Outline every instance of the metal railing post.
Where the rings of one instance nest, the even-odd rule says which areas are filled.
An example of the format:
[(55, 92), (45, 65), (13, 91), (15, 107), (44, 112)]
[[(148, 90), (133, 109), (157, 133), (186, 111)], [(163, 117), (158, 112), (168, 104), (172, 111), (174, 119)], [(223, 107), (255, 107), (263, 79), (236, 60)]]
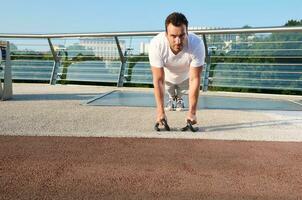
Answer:
[(12, 81), (12, 72), (11, 67), (10, 50), (10, 43), (8, 42), (6, 42), (6, 46), (5, 51), (6, 49), (5, 55), (6, 53), (5, 60), (4, 73), (3, 88), (0, 89), (2, 90), (0, 93), (0, 99), (4, 101), (4, 100), (8, 100), (12, 98), (13, 94)]
[(209, 78), (210, 64), (211, 66), (210, 59), (210, 53), (209, 53), (206, 39), (205, 34), (202, 34), (205, 48), (205, 56), (206, 54), (205, 63), (203, 75), (202, 88), (203, 93), (204, 92), (207, 92), (209, 84)]
[(125, 76), (125, 70), (126, 62), (127, 50), (125, 50), (125, 54), (123, 55), (121, 47), (117, 36), (114, 37), (116, 42), (120, 58), (121, 62), (119, 73), (119, 76), (117, 82), (117, 87), (123, 87), (124, 80)]
[[(2, 54), (2, 49), (0, 45), (0, 74), (4, 69), (2, 66), (2, 60), (4, 56)], [(0, 99), (2, 99), (3, 88), (2, 85), (2, 79), (0, 76)]]
[(50, 38), (47, 38), (50, 48), (54, 61), (53, 68), (52, 67), (52, 72), (49, 84), (54, 85), (55, 85), (57, 80), (58, 74), (58, 69), (60, 65), (60, 59), (57, 54), (55, 50), (54, 49), (53, 45)]

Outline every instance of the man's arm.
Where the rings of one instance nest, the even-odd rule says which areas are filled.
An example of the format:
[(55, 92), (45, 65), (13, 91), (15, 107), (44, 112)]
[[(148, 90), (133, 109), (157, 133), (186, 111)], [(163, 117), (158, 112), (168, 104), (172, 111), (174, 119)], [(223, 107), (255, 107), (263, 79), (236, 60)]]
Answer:
[(166, 119), (164, 108), (164, 72), (163, 68), (154, 67), (150, 67), (152, 68), (153, 79), (154, 91), (156, 101), (157, 109), (157, 122), (160, 122), (161, 119)]
[(193, 124), (197, 123), (196, 113), (198, 100), (200, 88), (200, 75), (202, 71), (202, 66), (198, 67), (190, 67), (189, 82), (189, 111), (187, 116), (187, 120), (191, 120), (193, 123)]

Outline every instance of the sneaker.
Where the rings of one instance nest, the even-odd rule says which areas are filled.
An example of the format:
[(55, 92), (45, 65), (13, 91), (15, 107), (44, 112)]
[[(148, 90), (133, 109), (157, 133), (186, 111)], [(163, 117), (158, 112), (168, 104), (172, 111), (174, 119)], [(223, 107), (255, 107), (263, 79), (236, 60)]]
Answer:
[(174, 100), (173, 98), (169, 98), (167, 104), (165, 108), (166, 111), (173, 111), (175, 109)]
[(184, 102), (182, 98), (178, 98), (176, 102), (176, 111), (182, 111), (184, 108)]

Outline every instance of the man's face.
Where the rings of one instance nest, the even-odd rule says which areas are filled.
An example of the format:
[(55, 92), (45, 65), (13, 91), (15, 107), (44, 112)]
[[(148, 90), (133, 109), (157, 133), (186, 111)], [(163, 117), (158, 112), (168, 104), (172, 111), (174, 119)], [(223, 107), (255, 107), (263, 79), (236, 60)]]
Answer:
[(181, 26), (174, 26), (171, 22), (169, 25), (168, 23), (167, 29), (166, 36), (169, 42), (171, 50), (176, 54), (180, 52), (183, 48), (187, 41), (187, 32), (186, 27), (183, 23)]

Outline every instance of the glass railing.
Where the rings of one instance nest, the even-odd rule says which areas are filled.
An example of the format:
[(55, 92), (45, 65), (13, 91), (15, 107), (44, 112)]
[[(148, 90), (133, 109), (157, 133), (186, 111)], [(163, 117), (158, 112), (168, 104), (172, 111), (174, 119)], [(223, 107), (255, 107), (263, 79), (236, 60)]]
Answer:
[[(152, 84), (152, 75), (148, 58), (148, 47), (150, 40), (159, 32), (126, 32), (116, 33), (76, 34), (28, 35), (0, 34), (0, 40), (9, 40), (11, 45), (11, 53), (13, 80), (37, 80), (57, 83), (82, 82), (103, 82), (129, 84)], [(216, 90), (245, 91), (251, 89), (256, 90), (263, 89), (267, 90), (302, 91), (302, 27), (274, 27), (270, 28), (228, 29), (204, 30), (194, 30), (204, 41), (207, 51), (206, 65), (203, 71), (201, 84), (205, 89)]]
[(210, 55), (211, 59), (210, 72), (210, 77), (212, 78), (211, 87), (238, 88), (266, 89), (287, 90), (302, 90), (302, 33), (294, 32), (288, 33), (267, 33), (263, 34), (259, 33), (253, 34), (234, 34), (228, 35), (229, 40), (225, 40), (225, 35), (216, 35), (215, 38), (209, 38), (208, 43), (210, 47)]
[(12, 66), (13, 80), (35, 80), (46, 81), (50, 80), (53, 65), (53, 61), (49, 60), (40, 60), (42, 61), (36, 60), (12, 60), (12, 63), (11, 61)]

